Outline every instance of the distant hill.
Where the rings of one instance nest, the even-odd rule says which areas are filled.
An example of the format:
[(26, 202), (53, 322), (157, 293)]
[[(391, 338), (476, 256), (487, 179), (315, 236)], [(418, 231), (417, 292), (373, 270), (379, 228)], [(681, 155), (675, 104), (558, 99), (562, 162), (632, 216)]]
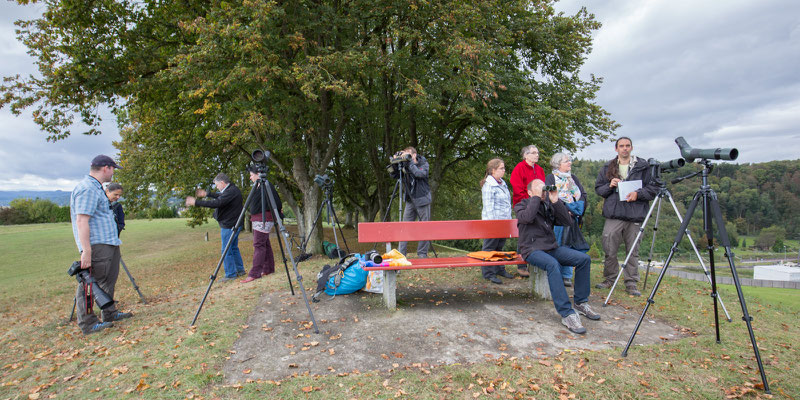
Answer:
[(69, 205), (70, 197), (70, 191), (55, 190), (57, 191), (0, 191), (0, 206), (8, 206), (13, 199), (22, 198), (37, 199), (36, 198), (49, 200), (61, 206)]

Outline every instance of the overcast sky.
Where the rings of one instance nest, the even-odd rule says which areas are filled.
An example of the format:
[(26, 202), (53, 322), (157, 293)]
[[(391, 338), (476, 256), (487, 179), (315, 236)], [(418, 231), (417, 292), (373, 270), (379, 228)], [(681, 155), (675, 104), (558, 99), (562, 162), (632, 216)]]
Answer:
[[(615, 135), (633, 137), (635, 155), (665, 161), (680, 156), (674, 138), (682, 135), (695, 148), (734, 147), (739, 149), (739, 163), (800, 158), (800, 0), (731, 0), (709, 1), (655, 0), (568, 0), (557, 4), (557, 9), (572, 14), (585, 5), (604, 26), (594, 33), (593, 50), (582, 69), (583, 76), (591, 74), (605, 78), (597, 100), (622, 126)], [(98, 154), (117, 155), (112, 142), (119, 139), (117, 125), (108, 117), (101, 127), (103, 135), (90, 137), (77, 134), (52, 144), (32, 121), (29, 113), (16, 117), (4, 107), (0, 115), (0, 190), (70, 190), (87, 171), (91, 158)], [(24, 46), (17, 42), (12, 22), (37, 16), (43, 5), (21, 6), (2, 0), (0, 10), (0, 75), (28, 74), (35, 70)], [(607, 159), (613, 156), (613, 143), (593, 144), (575, 155), (581, 159)]]

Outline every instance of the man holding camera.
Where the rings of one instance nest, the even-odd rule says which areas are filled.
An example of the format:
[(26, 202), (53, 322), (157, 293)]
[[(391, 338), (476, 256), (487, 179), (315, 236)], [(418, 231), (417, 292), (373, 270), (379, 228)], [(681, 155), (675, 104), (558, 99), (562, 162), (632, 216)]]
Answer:
[(213, 180), (215, 187), (220, 191), (209, 193), (203, 189), (196, 189), (196, 197), (207, 197), (211, 199), (201, 200), (189, 195), (184, 203), (188, 206), (196, 206), (214, 208), (214, 217), (218, 222), (221, 232), (222, 252), (230, 239), (231, 244), (224, 260), (225, 277), (221, 278), (223, 282), (232, 280), (239, 276), (245, 275), (243, 262), (238, 245), (238, 235), (241, 229), (233, 230), (243, 209), (242, 195), (239, 188), (231, 182), (230, 178), (225, 173), (219, 173)]
[[(97, 282), (101, 289), (113, 298), (117, 278), (119, 273), (120, 255), (120, 241), (114, 216), (102, 184), (111, 181), (115, 168), (121, 168), (109, 156), (99, 155), (92, 160), (90, 172), (71, 192), (70, 206), (73, 233), (80, 255), (80, 269), (89, 269), (89, 273)], [(113, 326), (113, 321), (132, 317), (132, 313), (119, 312), (113, 304), (102, 311), (102, 323), (91, 309), (91, 298), (87, 298), (87, 286), (80, 282), (76, 291), (77, 320), (78, 324), (84, 334), (90, 334)]]
[[(553, 230), (554, 225), (567, 225), (572, 222), (567, 207), (560, 200), (555, 186), (546, 186), (542, 180), (536, 179), (529, 183), (527, 190), (529, 197), (518, 202), (514, 207), (517, 216), (519, 236), (518, 242), (519, 252), (528, 263), (546, 271), (551, 295), (556, 310), (562, 318), (562, 323), (573, 333), (582, 334), (586, 333), (578, 313), (594, 321), (602, 318), (587, 305), (590, 292), (590, 270), (591, 258), (585, 253), (557, 244)], [(561, 274), (561, 265), (575, 265), (573, 306), (571, 305)]]
[[(632, 296), (642, 296), (637, 287), (639, 279), (638, 268), (639, 264), (637, 234), (649, 208), (649, 201), (655, 198), (658, 192), (658, 186), (651, 178), (649, 164), (645, 159), (631, 155), (633, 148), (631, 139), (627, 137), (620, 137), (615, 144), (616, 157), (605, 164), (598, 173), (595, 186), (596, 193), (604, 198), (603, 215), (606, 219), (602, 235), (602, 244), (605, 255), (604, 266), (604, 281), (595, 287), (605, 289), (612, 287), (620, 268), (617, 253), (622, 242), (625, 242), (626, 250), (633, 253), (624, 267), (625, 291)], [(641, 181), (641, 188), (627, 194), (624, 200), (620, 200), (619, 185), (622, 181)]]
[[(397, 153), (391, 158), (392, 162), (391, 177), (395, 179), (401, 178), (406, 202), (403, 215), (403, 221), (430, 221), (430, 216), (432, 198), (428, 181), (429, 164), (423, 156), (419, 155), (414, 147), (408, 147), (402, 151)], [(417, 249), (418, 258), (427, 258), (427, 254), (430, 247), (430, 241), (419, 241)], [(407, 252), (407, 242), (399, 242), (398, 249), (404, 256)], [(394, 162), (400, 158), (404, 161)]]

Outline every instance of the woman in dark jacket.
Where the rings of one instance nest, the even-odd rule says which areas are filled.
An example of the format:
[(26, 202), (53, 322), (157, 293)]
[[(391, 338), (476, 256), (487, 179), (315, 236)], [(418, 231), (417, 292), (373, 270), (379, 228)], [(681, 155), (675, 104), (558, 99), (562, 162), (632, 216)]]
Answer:
[[(554, 231), (557, 242), (561, 245), (585, 252), (590, 249), (583, 237), (580, 227), (580, 221), (587, 205), (587, 194), (577, 177), (571, 173), (572, 162), (569, 155), (559, 152), (552, 156), (550, 163), (553, 169), (551, 173), (546, 176), (545, 185), (555, 185), (558, 190), (559, 199), (567, 206), (572, 222), (570, 226), (555, 226)], [(562, 266), (562, 276), (566, 287), (572, 286), (573, 266)]]
[[(253, 232), (253, 244), (254, 248), (253, 259), (253, 265), (246, 278), (240, 282), (244, 283), (248, 283), (274, 272), (275, 268), (274, 256), (269, 237), (270, 232), (274, 224), (274, 219), (270, 207), (269, 192), (265, 192), (264, 215), (262, 220), (262, 202), (260, 190), (254, 186), (252, 190), (258, 190), (258, 191), (252, 194), (249, 209)], [(268, 189), (272, 194), (276, 202), (275, 206), (280, 216), (281, 204), (277, 191), (270, 183)], [(259, 178), (258, 170), (253, 167), (247, 168), (250, 173), (250, 180), (255, 183)]]

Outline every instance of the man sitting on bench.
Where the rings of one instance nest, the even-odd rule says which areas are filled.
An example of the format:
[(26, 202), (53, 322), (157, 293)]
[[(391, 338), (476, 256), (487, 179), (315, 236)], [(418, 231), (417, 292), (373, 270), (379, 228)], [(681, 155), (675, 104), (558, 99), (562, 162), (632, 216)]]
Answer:
[[(564, 246), (558, 246), (553, 231), (553, 225), (566, 225), (571, 223), (566, 206), (559, 200), (558, 193), (554, 188), (546, 187), (542, 180), (536, 179), (529, 183), (527, 192), (530, 197), (522, 200), (514, 206), (518, 221), (519, 238), (518, 242), (519, 252), (527, 262), (547, 272), (549, 287), (555, 308), (562, 318), (562, 323), (572, 332), (583, 335), (586, 331), (582, 324), (578, 313), (592, 320), (600, 320), (600, 315), (593, 311), (588, 304), (588, 297), (590, 293), (590, 269), (591, 259), (588, 255)], [(561, 274), (560, 265), (575, 265), (574, 280), (574, 308), (570, 303)]]

